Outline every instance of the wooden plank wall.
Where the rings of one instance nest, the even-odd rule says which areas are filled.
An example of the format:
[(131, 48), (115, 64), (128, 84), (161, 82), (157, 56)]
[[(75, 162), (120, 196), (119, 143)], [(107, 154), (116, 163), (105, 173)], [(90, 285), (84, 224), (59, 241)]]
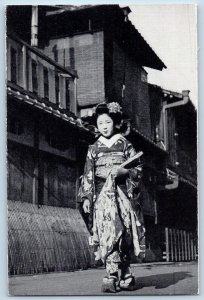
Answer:
[[(40, 152), (39, 157), (39, 170), (36, 172), (34, 161), (34, 152), (32, 148), (23, 146), (16, 143), (8, 142), (8, 159), (7, 163), (8, 169), (8, 198), (9, 200), (25, 202), (64, 207), (76, 208), (76, 182), (77, 178), (76, 171), (77, 166), (73, 162), (71, 163), (59, 157)], [(38, 193), (35, 203), (33, 197), (35, 181), (40, 191), (38, 192), (36, 187), (35, 193)]]
[(92, 251), (88, 243), (88, 238), (89, 234), (82, 218), (78, 210), (69, 208), (65, 208), (46, 206), (39, 206), (27, 203), (23, 203), (16, 201), (8, 201), (8, 255), (9, 275), (26, 274), (33, 274), (46, 272), (69, 271), (80, 269), (85, 269), (94, 265), (94, 259)]
[(33, 188), (34, 160), (32, 152), (27, 148), (24, 149), (19, 147), (18, 145), (9, 143), (8, 146), (8, 162), (7, 160), (8, 171), (7, 175), (8, 181), (8, 199), (16, 201), (28, 202), (32, 203), (33, 199), (32, 192), (33, 194)]
[(167, 251), (163, 252), (163, 257), (167, 262), (188, 261), (196, 260), (198, 256), (198, 250), (197, 239), (195, 235), (191, 232), (190, 232), (183, 230), (169, 228), (165, 228), (165, 244), (166, 250)]

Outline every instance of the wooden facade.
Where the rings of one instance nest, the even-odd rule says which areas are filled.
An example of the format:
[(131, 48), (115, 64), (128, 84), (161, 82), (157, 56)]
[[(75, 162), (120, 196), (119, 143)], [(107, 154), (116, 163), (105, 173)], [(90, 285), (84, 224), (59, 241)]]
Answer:
[(65, 69), (38, 50), (34, 49), (22, 40), (9, 34), (7, 41), (7, 84), (7, 139), (8, 137), (7, 148), (8, 203), (9, 233), (8, 238), (9, 262), (9, 274), (29, 274), (54, 271), (71, 270), (90, 267), (94, 262), (88, 242), (89, 234), (83, 219), (76, 207), (79, 173), (81, 166), (81, 155), (78, 151), (79, 145), (84, 138), (90, 143), (94, 138), (93, 134), (83, 127), (78, 119), (74, 114), (76, 101), (76, 72)]

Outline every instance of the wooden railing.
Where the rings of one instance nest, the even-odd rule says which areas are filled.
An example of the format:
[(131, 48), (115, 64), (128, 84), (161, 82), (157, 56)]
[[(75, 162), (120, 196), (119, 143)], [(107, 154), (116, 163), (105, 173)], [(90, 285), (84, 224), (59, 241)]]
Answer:
[(65, 68), (48, 57), (41, 51), (32, 47), (28, 44), (17, 37), (9, 34), (7, 36), (7, 80), (12, 83), (36, 95), (36, 98), (44, 99), (53, 103), (62, 108), (67, 109), (76, 114), (76, 79), (77, 75), (75, 71), (70, 69)]
[(189, 261), (196, 260), (197, 258), (197, 238), (195, 234), (194, 233), (183, 230), (176, 229), (170, 228), (165, 228), (165, 246), (166, 250), (163, 253), (163, 259), (167, 261), (168, 262)]

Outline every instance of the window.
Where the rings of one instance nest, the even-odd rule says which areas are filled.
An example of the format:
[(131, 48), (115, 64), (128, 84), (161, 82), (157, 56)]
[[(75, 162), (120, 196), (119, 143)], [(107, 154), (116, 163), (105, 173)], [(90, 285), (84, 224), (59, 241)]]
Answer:
[(66, 109), (69, 109), (70, 111), (70, 83), (68, 79), (66, 78), (65, 84), (66, 94), (65, 93), (66, 101)]
[(38, 92), (38, 87), (37, 72), (37, 65), (36, 61), (32, 60), (32, 81), (33, 93), (37, 94)]
[(70, 65), (72, 69), (75, 69), (75, 52), (73, 47), (71, 48), (69, 48), (70, 61)]
[(29, 65), (30, 61), (30, 55), (31, 55), (29, 51), (27, 49), (26, 54), (26, 79), (27, 83), (26, 83), (29, 90), (30, 84), (29, 80), (30, 82), (30, 72), (29, 74), (30, 70), (30, 63)]
[(49, 83), (48, 70), (45, 66), (43, 70), (44, 80), (44, 98), (48, 99), (49, 97)]
[(57, 73), (55, 76), (55, 89), (56, 103), (58, 106), (60, 103), (60, 96), (59, 81), (59, 77)]
[(58, 54), (57, 45), (54, 45), (52, 49), (53, 55), (54, 55), (54, 59), (57, 63), (58, 61)]
[(52, 128), (48, 126), (46, 130), (46, 140), (50, 147), (57, 149), (60, 151), (66, 151), (69, 147), (70, 143), (70, 139), (64, 134), (65, 130), (62, 130), (62, 128), (60, 128), (55, 124), (54, 123)]
[(11, 48), (11, 81), (15, 83), (17, 83), (17, 54), (16, 50), (12, 47)]
[(22, 134), (24, 130), (23, 129), (23, 125), (22, 121), (15, 117), (12, 117), (10, 115), (7, 121), (7, 131), (10, 133), (18, 135)]

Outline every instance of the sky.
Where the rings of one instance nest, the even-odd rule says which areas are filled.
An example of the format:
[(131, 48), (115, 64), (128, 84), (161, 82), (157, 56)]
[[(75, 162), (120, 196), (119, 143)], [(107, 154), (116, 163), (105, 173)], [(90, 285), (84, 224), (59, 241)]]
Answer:
[(167, 67), (168, 68), (161, 71), (145, 68), (148, 73), (148, 82), (158, 85), (165, 89), (181, 93), (184, 90), (190, 90), (190, 98), (197, 108), (197, 28), (196, 30), (197, 17), (196, 6), (193, 4), (140, 4), (132, 5), (128, 4), (132, 12), (129, 15), (129, 19)]

